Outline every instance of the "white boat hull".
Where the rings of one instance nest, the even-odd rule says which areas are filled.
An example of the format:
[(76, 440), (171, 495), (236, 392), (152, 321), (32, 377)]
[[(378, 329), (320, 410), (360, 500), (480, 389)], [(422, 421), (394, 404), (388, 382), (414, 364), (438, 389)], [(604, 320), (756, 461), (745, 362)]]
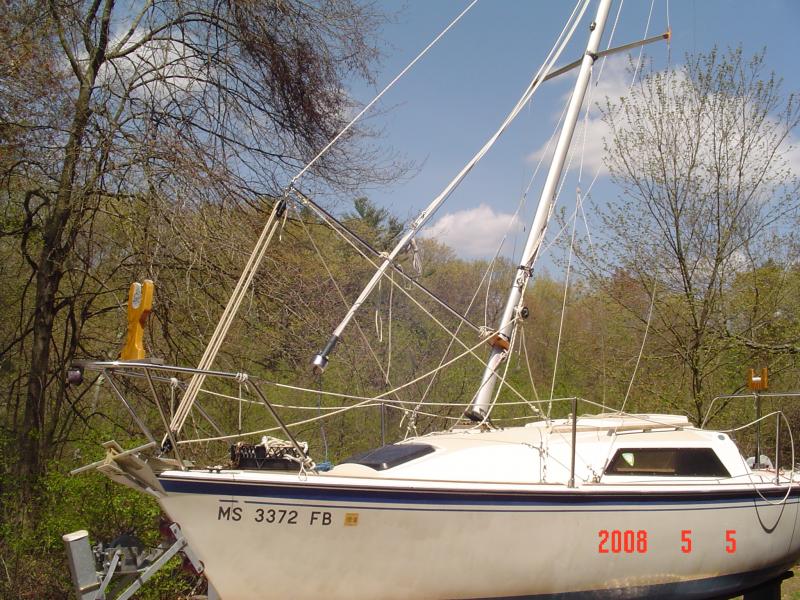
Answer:
[(596, 598), (675, 597), (706, 598), (742, 590), (779, 574), (800, 556), (800, 532), (796, 531), (800, 486), (782, 503), (787, 487), (758, 486), (768, 500), (762, 499), (753, 486), (662, 486), (657, 489), (600, 485), (571, 490), (559, 485), (503, 485), (420, 482), (412, 488), (405, 482), (310, 475), (302, 481), (294, 474), (166, 472), (159, 477), (168, 495), (160, 501), (168, 516), (178, 522), (191, 545), (203, 562), (209, 579), (224, 600), (279, 598), (438, 598), (567, 597), (572, 593)]

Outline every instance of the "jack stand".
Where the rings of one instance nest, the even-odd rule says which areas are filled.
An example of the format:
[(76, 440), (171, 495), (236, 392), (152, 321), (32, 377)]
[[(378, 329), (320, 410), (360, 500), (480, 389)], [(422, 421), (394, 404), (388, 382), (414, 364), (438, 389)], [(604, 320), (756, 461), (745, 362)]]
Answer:
[[(169, 523), (169, 530), (174, 540), (165, 540), (155, 552), (144, 555), (140, 546), (135, 543), (128, 546), (120, 546), (104, 549), (102, 545), (91, 548), (89, 543), (88, 534), (85, 530), (78, 531), (62, 536), (66, 549), (71, 575), (78, 600), (107, 600), (107, 589), (114, 575), (126, 576), (135, 576), (133, 582), (118, 595), (115, 600), (128, 600), (161, 568), (178, 553), (182, 553), (187, 558), (195, 572), (202, 574), (204, 570), (203, 564), (188, 546), (186, 540), (177, 524)], [(208, 582), (208, 600), (219, 600), (219, 596)], [(98, 564), (102, 565), (102, 571), (96, 570)]]
[(788, 571), (774, 579), (764, 583), (744, 593), (743, 600), (781, 600), (781, 590), (782, 582), (787, 579), (793, 577), (793, 573)]

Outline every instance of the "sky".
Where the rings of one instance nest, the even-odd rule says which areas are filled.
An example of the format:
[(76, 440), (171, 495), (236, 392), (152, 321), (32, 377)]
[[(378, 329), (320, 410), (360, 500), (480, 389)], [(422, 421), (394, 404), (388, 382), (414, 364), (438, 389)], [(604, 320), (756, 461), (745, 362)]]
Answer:
[[(550, 50), (574, 6), (574, 1), (481, 0), (386, 94), (366, 117), (366, 123), (381, 134), (377, 142), (413, 167), (404, 179), (365, 191), (371, 199), (403, 219), (411, 219), (435, 197), (494, 132), (514, 104)], [(502, 254), (518, 257), (526, 237), (523, 224), (531, 220), (548, 165), (539, 170), (519, 217), (513, 217), (571, 91), (574, 73), (545, 84), (500, 140), (430, 221), (423, 234), (448, 244), (463, 258), (490, 257), (508, 230)], [(784, 79), (784, 90), (800, 90), (800, 71), (798, 67), (800, 0), (654, 0), (614, 1), (601, 47), (606, 48), (615, 20), (613, 47), (672, 30), (670, 43), (656, 42), (645, 49), (657, 69), (682, 63), (686, 53), (707, 51), (715, 45), (722, 48), (742, 46), (747, 56), (766, 47), (766, 64)], [(467, 1), (411, 0), (405, 4), (383, 1), (380, 6), (394, 17), (379, 32), (382, 57), (373, 86), (355, 82), (349, 91), (355, 101), (365, 105), (468, 5)], [(559, 207), (573, 211), (578, 187), (585, 192), (597, 174), (590, 201), (602, 205), (618, 196), (603, 167), (603, 129), (595, 109), (589, 112), (587, 132), (577, 129), (572, 147), (578, 146), (559, 198)], [(607, 63), (593, 93), (596, 100), (624, 93), (631, 81), (625, 69), (628, 59), (623, 55)], [(594, 17), (597, 4), (593, 2), (557, 65), (580, 58), (588, 38), (588, 24)], [(800, 173), (800, 150), (796, 160)]]

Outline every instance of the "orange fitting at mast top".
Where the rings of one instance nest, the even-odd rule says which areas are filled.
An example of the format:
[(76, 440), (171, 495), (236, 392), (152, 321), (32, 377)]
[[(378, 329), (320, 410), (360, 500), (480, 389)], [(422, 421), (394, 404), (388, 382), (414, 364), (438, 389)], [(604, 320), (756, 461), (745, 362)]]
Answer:
[(154, 290), (154, 283), (150, 280), (145, 280), (141, 284), (137, 282), (131, 284), (129, 291), (127, 314), (127, 333), (126, 342), (120, 354), (121, 360), (140, 360), (145, 358), (145, 352), (143, 341), (145, 323), (152, 309)]

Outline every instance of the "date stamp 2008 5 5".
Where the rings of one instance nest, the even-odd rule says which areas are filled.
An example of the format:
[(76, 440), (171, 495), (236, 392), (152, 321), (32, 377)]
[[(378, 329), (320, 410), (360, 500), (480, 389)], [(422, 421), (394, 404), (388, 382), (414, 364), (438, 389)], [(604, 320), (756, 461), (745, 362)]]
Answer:
[[(648, 530), (607, 530), (598, 530), (598, 554), (646, 554), (648, 550)], [(680, 537), (676, 536), (676, 542), (680, 547), (681, 553), (690, 554), (693, 550), (692, 529), (684, 529), (680, 531)], [(729, 554), (733, 554), (737, 551), (736, 529), (725, 530), (724, 543), (724, 551)]]

